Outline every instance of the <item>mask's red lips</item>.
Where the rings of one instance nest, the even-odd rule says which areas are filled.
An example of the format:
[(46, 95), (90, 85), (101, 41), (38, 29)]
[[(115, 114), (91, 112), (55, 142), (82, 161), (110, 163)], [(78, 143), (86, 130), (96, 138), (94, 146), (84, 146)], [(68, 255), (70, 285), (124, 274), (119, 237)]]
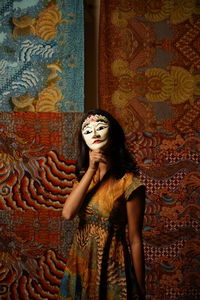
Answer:
[(93, 144), (103, 142), (100, 140), (95, 140), (93, 143)]

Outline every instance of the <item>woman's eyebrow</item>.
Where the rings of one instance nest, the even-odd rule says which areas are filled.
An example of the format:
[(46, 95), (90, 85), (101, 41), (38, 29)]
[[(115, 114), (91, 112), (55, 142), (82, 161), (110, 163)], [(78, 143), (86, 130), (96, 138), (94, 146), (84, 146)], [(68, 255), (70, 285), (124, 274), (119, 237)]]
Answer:
[(90, 123), (86, 124), (85, 124), (82, 129), (83, 131), (86, 127), (90, 127)]
[(103, 119), (99, 119), (95, 122), (102, 122), (106, 124), (108, 124), (108, 122), (107, 122)]
[[(106, 121), (102, 119), (99, 119), (94, 122), (101, 123), (105, 123), (103, 124), (108, 125), (108, 121), (107, 123)], [(83, 130), (87, 127), (90, 127), (90, 123), (87, 124), (87, 123), (83, 126), (82, 130)]]

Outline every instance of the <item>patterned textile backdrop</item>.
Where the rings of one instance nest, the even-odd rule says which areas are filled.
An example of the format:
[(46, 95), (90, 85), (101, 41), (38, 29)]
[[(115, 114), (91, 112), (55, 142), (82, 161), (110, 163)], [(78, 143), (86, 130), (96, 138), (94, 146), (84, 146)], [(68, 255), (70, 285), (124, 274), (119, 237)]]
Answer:
[(200, 241), (199, 237), (200, 223), (199, 219), (200, 207), (200, 102), (200, 10), (199, 1), (193, 0), (158, 0), (154, 1), (136, 0), (102, 0), (100, 16), (100, 57), (99, 84), (100, 90), (99, 99), (100, 107), (113, 113), (120, 121), (125, 130), (129, 147), (134, 154), (141, 168), (141, 177), (147, 188), (146, 208), (144, 234), (146, 269), (147, 299), (156, 300), (187, 300), (200, 299)]
[(83, 1), (79, 0), (14, 0), (1, 0), (0, 5), (0, 111), (60, 112), (60, 111), (67, 112), (73, 111), (82, 112), (84, 109), (84, 65), (83, 61), (84, 53), (83, 30)]
[(72, 181), (74, 177), (74, 170), (77, 145), (75, 137), (78, 123), (83, 114), (79, 113), (56, 113), (14, 112), (0, 112), (0, 119), (0, 300), (28, 300), (57, 299), (60, 281), (62, 277), (67, 255), (76, 221), (65, 221), (61, 216), (62, 206), (72, 186)]

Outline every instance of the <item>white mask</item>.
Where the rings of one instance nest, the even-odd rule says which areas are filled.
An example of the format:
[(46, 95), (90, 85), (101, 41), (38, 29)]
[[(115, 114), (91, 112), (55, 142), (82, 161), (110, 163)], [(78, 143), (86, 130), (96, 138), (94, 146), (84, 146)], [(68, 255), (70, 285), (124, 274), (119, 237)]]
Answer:
[(82, 129), (82, 135), (84, 139), (86, 144), (89, 148), (91, 150), (101, 149), (102, 148), (107, 145), (108, 141), (109, 125), (108, 119), (103, 116), (103, 119), (100, 115), (96, 115), (88, 118), (86, 120), (83, 124)]

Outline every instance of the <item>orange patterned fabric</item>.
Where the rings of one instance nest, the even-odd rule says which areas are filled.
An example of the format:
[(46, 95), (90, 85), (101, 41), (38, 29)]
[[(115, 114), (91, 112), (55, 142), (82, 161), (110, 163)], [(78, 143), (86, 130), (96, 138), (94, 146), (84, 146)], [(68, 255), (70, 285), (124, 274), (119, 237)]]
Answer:
[(57, 300), (59, 291), (60, 281), (63, 275), (66, 259), (71, 243), (74, 227), (73, 222), (66, 222), (61, 217), (61, 210), (73, 184), (74, 177), (76, 151), (77, 147), (74, 137), (79, 121), (82, 115), (77, 113), (7, 113), (0, 113), (0, 299), (5, 300), (53, 299)]
[(129, 149), (135, 156), (141, 170), (141, 178), (147, 188), (147, 193), (144, 232), (147, 295), (149, 300), (172, 300), (200, 299), (199, 270), (199, 228), (200, 172), (199, 168), (200, 162), (199, 148), (200, 138), (200, 92), (199, 88), (200, 68), (200, 27), (199, 8), (196, 1), (176, 1), (166, 0), (162, 1), (128, 0), (102, 0), (100, 16), (99, 106), (113, 114), (120, 122), (125, 131)]
[(97, 300), (105, 299), (110, 300), (139, 299), (137, 283), (132, 268), (131, 260), (126, 239), (126, 227), (127, 223), (126, 208), (126, 202), (131, 194), (143, 184), (138, 179), (131, 174), (126, 174), (120, 179), (114, 179), (108, 175), (100, 182), (96, 175), (90, 186), (86, 196), (85, 203), (79, 214), (80, 221), (68, 256), (63, 279), (61, 283), (60, 295), (60, 299), (86, 299)]

